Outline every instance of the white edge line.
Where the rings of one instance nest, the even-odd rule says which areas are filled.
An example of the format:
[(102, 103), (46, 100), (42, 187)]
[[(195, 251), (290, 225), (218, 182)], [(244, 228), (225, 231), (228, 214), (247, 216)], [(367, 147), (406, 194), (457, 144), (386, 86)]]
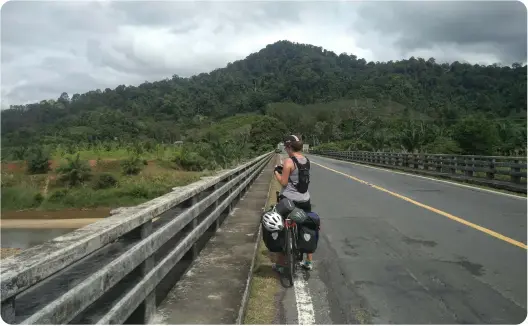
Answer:
[(522, 199), (527, 200), (528, 198), (514, 194), (506, 193), (485, 188), (482, 188), (460, 183), (444, 180), (428, 177), (420, 175), (387, 169), (378, 167), (370, 166), (365, 164), (336, 159), (328, 157), (319, 156), (319, 158), (327, 159), (339, 162), (342, 162), (367, 168), (374, 169), (397, 174), (405, 175), (437, 182), (445, 183), (457, 186), (491, 193), (496, 194), (502, 195), (518, 199)]
[(298, 271), (295, 276), (294, 285), (294, 290), (297, 309), (298, 317), (298, 325), (315, 325), (315, 318), (314, 309), (311, 296), (309, 290), (308, 285), (306, 281), (303, 277), (299, 277)]

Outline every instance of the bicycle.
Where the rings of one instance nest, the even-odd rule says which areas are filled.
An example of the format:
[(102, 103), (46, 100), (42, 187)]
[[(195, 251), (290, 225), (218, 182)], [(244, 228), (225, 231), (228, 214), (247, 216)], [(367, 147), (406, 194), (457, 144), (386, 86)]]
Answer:
[[(296, 222), (289, 218), (284, 218), (285, 245), (284, 252), (286, 259), (287, 265), (286, 267), (287, 273), (286, 273), (291, 285), (293, 285), (293, 279), (295, 274), (297, 270), (297, 263), (301, 262), (303, 257), (302, 253), (298, 250), (297, 245), (298, 234)], [(277, 203), (279, 200), (279, 192), (277, 192)]]

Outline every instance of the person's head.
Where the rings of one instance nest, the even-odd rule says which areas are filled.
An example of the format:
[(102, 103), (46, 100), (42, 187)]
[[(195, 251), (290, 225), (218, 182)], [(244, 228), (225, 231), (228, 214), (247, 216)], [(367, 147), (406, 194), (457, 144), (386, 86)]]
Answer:
[(289, 135), (284, 139), (284, 143), (285, 151), (289, 154), (302, 151), (303, 145), (302, 140), (297, 137), (298, 136), (293, 135)]

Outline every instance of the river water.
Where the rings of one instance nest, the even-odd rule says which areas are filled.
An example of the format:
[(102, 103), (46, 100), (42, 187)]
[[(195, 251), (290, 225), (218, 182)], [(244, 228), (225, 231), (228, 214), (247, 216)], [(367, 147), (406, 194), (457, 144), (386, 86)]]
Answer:
[(29, 229), (13, 228), (2, 228), (0, 231), (1, 238), (0, 240), (2, 248), (15, 248), (26, 249), (40, 244), (75, 230), (76, 229), (60, 228), (53, 229), (51, 228), (44, 228), (40, 229), (34, 228)]

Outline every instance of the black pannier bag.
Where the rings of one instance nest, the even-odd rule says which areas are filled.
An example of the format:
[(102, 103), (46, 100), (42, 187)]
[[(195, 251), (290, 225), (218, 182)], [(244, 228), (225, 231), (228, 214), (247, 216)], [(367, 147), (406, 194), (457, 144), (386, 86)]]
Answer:
[(294, 210), (296, 206), (294, 204), (291, 200), (285, 197), (284, 197), (276, 204), (275, 208), (276, 210), (281, 216), (286, 217)]
[(318, 242), (318, 231), (307, 226), (303, 225), (298, 225), (298, 235), (297, 244), (298, 248), (301, 253), (313, 253), (316, 251)]
[(263, 225), (262, 227), (262, 232), (263, 240), (267, 248), (270, 252), (282, 252), (285, 244), (284, 234), (284, 230), (278, 231), (269, 232)]

